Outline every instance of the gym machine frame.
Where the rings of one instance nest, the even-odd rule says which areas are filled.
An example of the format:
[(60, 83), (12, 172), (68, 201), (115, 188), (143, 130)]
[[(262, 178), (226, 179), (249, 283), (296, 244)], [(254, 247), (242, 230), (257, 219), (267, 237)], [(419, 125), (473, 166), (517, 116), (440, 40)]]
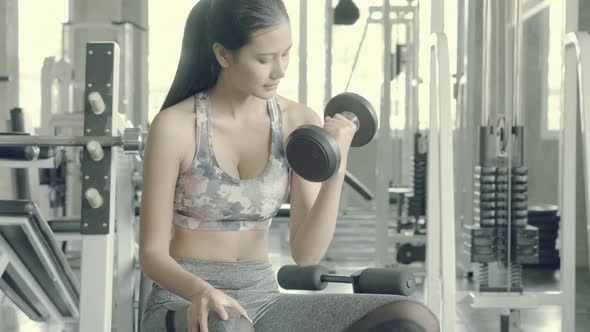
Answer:
[[(590, 174), (590, 138), (587, 131), (590, 126), (590, 105), (587, 98), (590, 94), (590, 45), (590, 34), (586, 32), (570, 32), (566, 35), (564, 55), (563, 90), (563, 105), (560, 152), (562, 153), (561, 159), (561, 172), (560, 177), (562, 181), (560, 197), (563, 208), (562, 223), (562, 235), (561, 248), (562, 252), (561, 269), (562, 276), (559, 303), (562, 307), (562, 331), (575, 331), (575, 277), (576, 251), (575, 247), (576, 211), (576, 164), (577, 154), (576, 147), (577, 110), (579, 102), (579, 112), (582, 131), (582, 142), (584, 163), (583, 170), (586, 181), (586, 207), (590, 206), (590, 195), (588, 181)], [(588, 234), (590, 236), (590, 215), (587, 215)]]
[[(414, 132), (418, 129), (417, 104), (417, 81), (418, 45), (417, 40), (419, 25), (419, 8), (417, 4), (409, 4), (405, 6), (391, 6), (388, 1), (384, 6), (373, 6), (369, 7), (368, 23), (379, 23), (383, 26), (384, 34), (384, 72), (382, 104), (380, 123), (388, 127), (380, 130), (379, 137), (388, 137), (395, 138), (389, 126), (391, 113), (391, 90), (392, 72), (397, 72), (396, 63), (391, 61), (392, 37), (392, 28), (397, 25), (405, 25), (406, 31), (406, 45), (412, 45), (410, 55), (406, 58), (406, 74), (405, 85), (406, 99), (405, 115), (406, 123), (402, 137), (401, 160), (399, 166), (402, 170), (399, 178), (403, 181), (409, 177), (407, 166), (403, 161), (411, 157), (414, 149)], [(378, 236), (376, 242), (377, 260), (381, 266), (388, 264), (388, 257), (396, 256), (396, 243), (427, 243), (427, 236), (418, 234), (406, 235), (393, 233), (386, 236)], [(391, 179), (385, 177), (388, 171), (384, 165), (394, 166), (394, 161), (391, 155), (393, 151), (392, 140), (384, 141), (378, 140), (378, 171), (377, 188), (383, 184), (389, 184)], [(388, 186), (386, 190), (379, 189), (389, 205), (390, 190)], [(422, 267), (403, 266), (404, 269), (420, 272), (424, 271)], [(388, 219), (387, 209), (381, 206), (381, 220)], [(373, 18), (373, 13), (381, 13), (381, 19)], [(395, 18), (382, 14), (386, 12), (395, 14)], [(392, 252), (388, 250), (390, 246), (394, 248)], [(378, 200), (376, 204), (384, 204)]]
[[(388, 36), (384, 36), (384, 54), (389, 53), (391, 58), (392, 47), (391, 40), (392, 35), (391, 30), (397, 26), (405, 26), (406, 51), (404, 54), (409, 54), (404, 59), (406, 64), (405, 87), (405, 125), (400, 136), (402, 142), (400, 154), (401, 159), (397, 160), (392, 160), (399, 162), (399, 174), (391, 174), (393, 181), (406, 186), (411, 176), (411, 172), (407, 163), (402, 162), (412, 157), (414, 149), (414, 133), (418, 128), (418, 122), (417, 107), (418, 103), (417, 94), (418, 84), (417, 71), (417, 67), (419, 55), (418, 49), (419, 17), (419, 6), (416, 1), (412, 1), (408, 0), (408, 5), (389, 5), (389, 12), (396, 15), (386, 22), (383, 13), (384, 11), (382, 6), (370, 6), (367, 23), (380, 24), (383, 26), (384, 32), (389, 29)], [(383, 97), (382, 104), (384, 108), (391, 109), (391, 94), (389, 99)], [(401, 69), (396, 67), (397, 63), (393, 62), (390, 69), (392, 72), (396, 73)], [(377, 13), (381, 13), (381, 18), (376, 18), (372, 16)], [(394, 131), (391, 135), (392, 139), (396, 139), (396, 134)], [(385, 94), (385, 77), (384, 79), (383, 93)], [(388, 83), (394, 78), (390, 76)], [(398, 58), (403, 55), (397, 54)], [(391, 83), (387, 84), (391, 87)]]
[[(428, 141), (427, 190), (427, 199), (429, 203), (427, 211), (428, 226), (426, 252), (425, 302), (439, 320), (442, 331), (454, 331), (456, 318), (455, 285), (455, 232), (453, 146), (453, 135), (451, 118), (451, 82), (448, 43), (443, 27), (443, 2), (432, 2), (431, 30), (432, 34), (428, 44), (430, 59), (429, 91), (430, 107), (430, 133)], [(382, 266), (386, 260), (387, 250), (386, 213), (389, 202), (377, 199), (377, 264)], [(391, 62), (388, 60), (391, 47), (391, 32), (385, 28), (384, 105), (388, 106), (390, 95)], [(378, 172), (377, 183), (377, 197), (389, 197), (385, 172)], [(390, 123), (382, 118), (389, 119), (389, 107), (383, 107), (380, 123)], [(389, 126), (380, 126), (380, 138), (385, 132), (389, 133)], [(384, 11), (389, 12), (391, 7), (388, 0), (384, 0)], [(383, 15), (384, 26), (389, 26), (390, 15)], [(379, 153), (378, 165), (384, 165), (384, 153)], [(377, 150), (382, 152), (384, 143), (380, 143)]]
[[(79, 309), (79, 331), (112, 331), (112, 314), (115, 314), (116, 329), (132, 331), (134, 324), (134, 274), (136, 250), (133, 226), (134, 210), (128, 207), (133, 206), (133, 189), (131, 179), (133, 168), (129, 158), (122, 158), (121, 151), (115, 148), (121, 145), (126, 154), (136, 154), (143, 149), (143, 134), (139, 128), (126, 128), (130, 125), (118, 111), (119, 101), (119, 48), (115, 42), (90, 42), (86, 48), (86, 77), (84, 97), (84, 137), (63, 137), (3, 136), (0, 142), (0, 146), (85, 146), (82, 164), (82, 187), (80, 231), (82, 237), (81, 286)], [(115, 247), (115, 222), (117, 222), (117, 243)], [(112, 287), (115, 279), (117, 283), (116, 288)]]
[[(584, 77), (588, 77), (590, 68), (590, 38), (587, 33), (569, 33), (565, 42), (565, 57), (563, 79), (563, 112), (560, 149), (560, 179), (563, 179), (560, 188), (560, 204), (562, 208), (561, 229), (561, 283), (559, 291), (543, 292), (535, 292), (523, 291), (519, 293), (487, 293), (469, 292), (472, 308), (493, 308), (505, 310), (504, 314), (509, 320), (508, 330), (513, 331), (519, 330), (520, 318), (518, 310), (523, 309), (532, 309), (545, 305), (561, 306), (562, 312), (561, 331), (575, 331), (575, 245), (576, 209), (575, 205), (576, 171), (576, 114), (577, 100), (576, 77), (574, 69), (577, 63), (580, 89), (580, 111), (583, 123), (582, 127), (590, 125), (586, 116), (590, 112), (590, 106), (584, 103), (583, 95), (590, 93), (587, 84), (584, 89)], [(585, 162), (590, 152), (590, 143), (587, 137), (583, 137)], [(577, 14), (573, 8), (568, 9), (574, 12), (566, 16), (566, 24), (577, 24), (577, 20), (570, 21), (569, 17)], [(517, 14), (516, 29), (526, 17)], [(587, 161), (585, 163), (585, 175), (590, 174)], [(517, 45), (517, 62), (520, 51)], [(517, 82), (516, 94), (520, 93)], [(576, 62), (574, 54), (574, 49), (578, 57)], [(517, 39), (522, 39), (520, 30)]]
[[(453, 153), (453, 133), (451, 111), (451, 82), (448, 44), (446, 36), (442, 31), (442, 23), (438, 29), (433, 15), (432, 34), (430, 42), (430, 109), (428, 149), (427, 198), (428, 203), (427, 214), (428, 226), (426, 250), (426, 285), (425, 289), (426, 303), (439, 319), (441, 323), (442, 331), (454, 331), (455, 327), (456, 314), (455, 227), (454, 180)], [(443, 9), (441, 0), (439, 11), (442, 15)], [(433, 2), (433, 13), (436, 6)]]
[[(87, 195), (94, 187), (104, 202), (99, 206), (96, 201), (97, 196), (90, 195), (90, 199), (82, 199), (81, 223), (82, 243), (81, 273), (82, 285), (80, 304), (80, 331), (111, 331), (113, 285), (114, 245), (115, 220), (119, 219), (118, 232), (118, 245), (121, 246), (129, 237), (121, 237), (121, 224), (127, 224), (116, 215), (115, 204), (118, 200), (118, 194), (131, 195), (131, 193), (117, 193), (116, 180), (120, 160), (118, 152), (107, 145), (104, 149), (104, 158), (99, 162), (94, 161), (85, 149), (82, 164), (82, 175), (84, 180), (81, 191)], [(117, 119), (119, 100), (118, 92), (119, 72), (119, 47), (114, 43), (87, 43), (84, 119), (84, 133), (105, 135), (120, 132), (123, 126)], [(122, 270), (118, 265), (118, 279), (132, 281), (133, 257), (135, 250), (132, 241), (127, 248), (118, 248), (117, 254), (126, 256), (126, 268)], [(89, 98), (93, 92), (98, 92), (104, 99), (105, 108), (103, 113), (97, 116), (93, 111)], [(129, 301), (126, 306), (131, 307), (133, 283), (129, 285), (117, 285), (120, 292), (130, 292), (127, 297)]]
[[(400, 242), (425, 242), (427, 238), (423, 235), (410, 236), (391, 234), (381, 238), (370, 231), (366, 235), (365, 228), (374, 226), (368, 222), (376, 219), (376, 223), (385, 222), (389, 223), (392, 215), (389, 210), (389, 199), (390, 195), (388, 186), (391, 172), (386, 165), (392, 165), (391, 156), (392, 147), (391, 140), (378, 140), (377, 145), (378, 152), (377, 169), (377, 174), (383, 174), (385, 180), (377, 178), (376, 196), (377, 218), (373, 213), (374, 206), (369, 206), (358, 209), (346, 207), (339, 210), (339, 227), (331, 246), (326, 253), (326, 260), (340, 260), (344, 258), (356, 260), (365, 259), (374, 254), (377, 261), (381, 255), (385, 258), (382, 262), (377, 262), (377, 266), (385, 266), (394, 262), (388, 257), (395, 257), (395, 251), (391, 251), (391, 245)], [(389, 78), (384, 78), (384, 82), (390, 85), (392, 68), (391, 57), (391, 27), (397, 24), (416, 25), (413, 29), (406, 29), (406, 39), (409, 41), (411, 34), (416, 41), (417, 29), (418, 9), (417, 5), (399, 6), (388, 6), (387, 12), (395, 14), (394, 18), (384, 15), (376, 19), (373, 14), (385, 12), (382, 6), (370, 6), (365, 28), (370, 24), (377, 23), (389, 28), (384, 29), (385, 36), (384, 67), (390, 66), (383, 71)], [(332, 30), (333, 10), (331, 1), (326, 1), (326, 8), (325, 32), (326, 36), (326, 70), (325, 101), (328, 102), (331, 96)], [(390, 89), (384, 87), (383, 92), (390, 95), (382, 96), (381, 111), (379, 122), (386, 125), (380, 127), (379, 137), (391, 137), (389, 123), (391, 102)], [(411, 63), (411, 74), (406, 77), (406, 103), (413, 102), (417, 104), (416, 85), (410, 90), (411, 84), (417, 63), (414, 59)], [(363, 227), (362, 234), (354, 234), (364, 238), (360, 241), (354, 241), (346, 236), (349, 230), (357, 229), (357, 224)], [(345, 186), (341, 199), (341, 207), (345, 207), (351, 193)], [(408, 267), (403, 268), (409, 270), (424, 271), (421, 267)], [(379, 208), (380, 204), (385, 204), (380, 216)], [(353, 250), (349, 250), (352, 244), (359, 245)], [(378, 250), (388, 250), (390, 251), (379, 254)], [(417, 50), (413, 48), (413, 56), (417, 56)], [(360, 246), (369, 250), (362, 251)], [(385, 184), (385, 188), (380, 188), (381, 184)], [(410, 98), (410, 91), (414, 93)], [(373, 250), (373, 243), (377, 244)], [(342, 241), (343, 245), (339, 245)], [(378, 249), (382, 247), (386, 249)]]

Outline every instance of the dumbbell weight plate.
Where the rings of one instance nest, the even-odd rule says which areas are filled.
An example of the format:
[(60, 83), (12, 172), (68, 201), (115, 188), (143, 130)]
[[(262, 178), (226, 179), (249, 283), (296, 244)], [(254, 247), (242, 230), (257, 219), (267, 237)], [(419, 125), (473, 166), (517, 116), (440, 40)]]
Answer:
[(346, 111), (355, 114), (358, 119), (358, 123), (359, 127), (354, 136), (352, 141), (351, 146), (356, 147), (362, 146), (367, 144), (375, 137), (377, 130), (377, 116), (371, 104), (363, 97), (355, 93), (345, 92), (334, 97), (327, 103), (325, 110), (325, 116), (333, 117), (336, 113), (342, 113)]
[(287, 140), (286, 152), (289, 163), (294, 172), (303, 178), (313, 182), (321, 182), (326, 180), (334, 174), (340, 166), (341, 158), (340, 148), (336, 142), (324, 129), (313, 125), (304, 125), (299, 127), (290, 134)]

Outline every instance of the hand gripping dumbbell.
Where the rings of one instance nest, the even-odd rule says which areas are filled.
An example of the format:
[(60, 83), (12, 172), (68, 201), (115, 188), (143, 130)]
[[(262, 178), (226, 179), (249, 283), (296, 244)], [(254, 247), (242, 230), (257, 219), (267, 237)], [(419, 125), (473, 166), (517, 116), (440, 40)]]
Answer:
[[(289, 164), (295, 173), (307, 180), (314, 182), (322, 182), (333, 176), (340, 166), (341, 160), (341, 151), (335, 139), (323, 128), (313, 125), (302, 125), (293, 131), (287, 139), (286, 153)], [(325, 109), (325, 116), (334, 116), (338, 112), (356, 124), (357, 129), (350, 146), (357, 147), (368, 144), (375, 136), (377, 129), (377, 116), (371, 104), (364, 98), (357, 94), (346, 92), (333, 97), (328, 103)]]
[(402, 270), (371, 268), (364, 269), (356, 272), (349, 276), (345, 276), (329, 275), (326, 267), (319, 265), (306, 266), (290, 265), (285, 265), (280, 268), (278, 272), (277, 279), (280, 286), (285, 289), (296, 290), (321, 290), (326, 288), (328, 282), (344, 283), (348, 283), (352, 284), (354, 293), (389, 294), (409, 296), (413, 291), (415, 287), (415, 281), (413, 276), (410, 272)]

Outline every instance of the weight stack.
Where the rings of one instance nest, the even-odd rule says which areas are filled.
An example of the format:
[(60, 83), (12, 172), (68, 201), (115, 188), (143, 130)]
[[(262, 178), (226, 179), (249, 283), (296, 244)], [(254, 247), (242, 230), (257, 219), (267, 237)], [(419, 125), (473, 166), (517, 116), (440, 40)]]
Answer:
[(426, 215), (426, 192), (427, 170), (427, 134), (418, 132), (414, 136), (414, 156), (411, 161), (412, 163), (411, 167), (413, 175), (412, 182), (414, 193), (413, 197), (408, 197), (408, 212), (409, 216), (418, 217)]
[(538, 228), (539, 232), (539, 257), (538, 262), (525, 265), (525, 267), (535, 267), (558, 268), (560, 264), (560, 254), (558, 250), (556, 241), (558, 237), (559, 226), (560, 222), (560, 217), (558, 213), (558, 207), (555, 205), (540, 205), (536, 206), (530, 206), (528, 210), (528, 216), (529, 224)]
[[(477, 166), (474, 171), (474, 225), (466, 225), (464, 235), (466, 252), (470, 257), (472, 262), (481, 263), (479, 283), (481, 290), (489, 289), (494, 291), (499, 288), (490, 287), (488, 283), (489, 276), (488, 263), (497, 262), (507, 264), (508, 250), (508, 233), (507, 229), (508, 219), (508, 202), (511, 202), (511, 215), (510, 250), (512, 278), (512, 288), (517, 289), (521, 286), (521, 264), (532, 263), (538, 261), (538, 229), (528, 224), (527, 202), (528, 198), (528, 171), (526, 167), (512, 167), (511, 183), (509, 183), (508, 167), (485, 167)], [(507, 193), (510, 186), (510, 195)]]

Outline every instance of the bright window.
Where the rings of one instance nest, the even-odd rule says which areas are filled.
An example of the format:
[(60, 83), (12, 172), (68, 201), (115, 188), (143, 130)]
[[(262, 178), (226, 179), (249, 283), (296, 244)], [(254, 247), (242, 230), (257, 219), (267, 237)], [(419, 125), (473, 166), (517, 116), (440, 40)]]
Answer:
[(30, 132), (32, 128), (40, 127), (41, 91), (41, 71), (44, 59), (53, 56), (57, 59), (61, 58), (62, 32), (62, 23), (68, 22), (68, 0), (53, 0), (49, 1), (18, 1), (19, 59), (19, 105), (24, 109), (26, 130)]

